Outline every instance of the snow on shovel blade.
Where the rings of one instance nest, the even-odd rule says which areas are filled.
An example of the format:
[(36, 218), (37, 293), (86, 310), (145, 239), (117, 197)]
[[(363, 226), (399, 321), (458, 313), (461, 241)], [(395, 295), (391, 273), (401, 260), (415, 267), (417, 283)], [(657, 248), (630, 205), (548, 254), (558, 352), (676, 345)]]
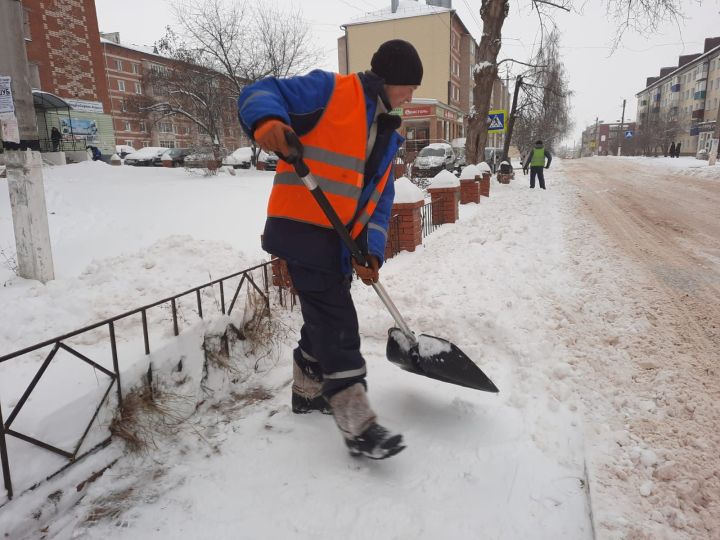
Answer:
[(413, 336), (409, 336), (399, 329), (394, 327), (389, 330), (386, 354), (388, 359), (397, 366), (407, 371), (445, 382), (484, 391), (498, 393), (498, 389), (494, 384), (474, 362), (457, 347), (449, 341), (437, 337), (421, 334), (417, 339)]

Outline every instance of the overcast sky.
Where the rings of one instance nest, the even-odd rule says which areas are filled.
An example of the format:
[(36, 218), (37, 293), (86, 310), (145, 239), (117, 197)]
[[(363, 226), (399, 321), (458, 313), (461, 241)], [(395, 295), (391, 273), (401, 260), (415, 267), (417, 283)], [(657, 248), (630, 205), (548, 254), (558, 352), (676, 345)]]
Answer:
[[(581, 10), (567, 13), (557, 10), (556, 20), (561, 32), (562, 59), (566, 67), (570, 87), (575, 93), (572, 100), (572, 115), (575, 125), (571, 138), (579, 140), (579, 135), (584, 127), (594, 122), (596, 117), (608, 122), (621, 119), (623, 98), (627, 100), (625, 119), (635, 120), (636, 103), (635, 94), (643, 89), (647, 77), (657, 75), (661, 67), (675, 65), (679, 55), (701, 52), (704, 38), (720, 36), (720, 0), (684, 0), (685, 19), (677, 23), (667, 22), (654, 35), (644, 36), (627, 33), (617, 51), (611, 54), (610, 44), (616, 25), (607, 17), (601, 0), (578, 0), (575, 5), (583, 6)], [(168, 0), (95, 0), (101, 32), (120, 32), (122, 42), (150, 45), (163, 35), (165, 26), (174, 24)], [(337, 71), (337, 38), (342, 35), (341, 25), (365, 13), (390, 6), (390, 0), (275, 0), (278, 7), (299, 6), (305, 18), (311, 26), (316, 44), (323, 52), (325, 60), (319, 67)], [(501, 58), (509, 57), (527, 61), (537, 36), (537, 16), (528, 9), (529, 0), (511, 0), (511, 13), (504, 26)], [(452, 4), (478, 41), (481, 34), (479, 0), (453, 0)]]

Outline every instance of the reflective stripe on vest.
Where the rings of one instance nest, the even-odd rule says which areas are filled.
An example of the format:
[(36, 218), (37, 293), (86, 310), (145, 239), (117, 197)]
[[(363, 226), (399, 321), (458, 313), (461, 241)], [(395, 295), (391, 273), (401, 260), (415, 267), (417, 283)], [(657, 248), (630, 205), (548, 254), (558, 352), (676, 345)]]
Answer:
[[(356, 213), (359, 200), (363, 187), (367, 137), (367, 120), (364, 91), (357, 75), (336, 75), (334, 89), (323, 114), (314, 129), (300, 138), (303, 144), (305, 161), (343, 223), (349, 225)], [(333, 227), (315, 200), (295, 172), (292, 166), (281, 160), (277, 166), (275, 178), (268, 205), (268, 216), (285, 218), (328, 228)]]
[(531, 162), (531, 166), (535, 167), (539, 166), (541, 167), (545, 165), (545, 153), (544, 148), (534, 148)]
[[(352, 238), (357, 238), (369, 221), (377, 206), (377, 204), (381, 197), (387, 183), (392, 167), (392, 162), (388, 167), (383, 176), (376, 186), (375, 190), (371, 195), (365, 207), (360, 213), (355, 222), (352, 229), (351, 234)], [(373, 227), (381, 230), (387, 238), (387, 232), (378, 226)]]

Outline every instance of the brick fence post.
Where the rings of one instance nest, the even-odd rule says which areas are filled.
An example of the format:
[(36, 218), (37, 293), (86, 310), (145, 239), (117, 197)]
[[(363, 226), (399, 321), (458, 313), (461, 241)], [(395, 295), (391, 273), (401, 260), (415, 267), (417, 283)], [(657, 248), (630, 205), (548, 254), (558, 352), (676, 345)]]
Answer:
[(394, 232), (393, 228), (394, 220), (391, 223), (391, 228), (389, 235), (388, 244), (396, 238), (399, 240), (399, 252), (404, 250), (413, 252), (417, 246), (422, 243), (422, 216), (421, 214), (424, 201), (421, 200), (413, 203), (397, 203), (392, 206), (392, 216), (398, 215), (398, 221), (397, 222), (399, 230)]
[(460, 182), (450, 171), (443, 170), (434, 177), (427, 189), (431, 196), (432, 206), (432, 218), (434, 224), (454, 223), (459, 218)]
[(480, 203), (480, 183), (474, 178), (469, 179), (461, 179), (460, 182), (461, 185), (460, 190), (460, 204), (476, 203)]
[(492, 175), (490, 166), (486, 162), (482, 162), (477, 165), (478, 173), (482, 175), (480, 182), (480, 190), (482, 196), (489, 197), (490, 189), (490, 180)]

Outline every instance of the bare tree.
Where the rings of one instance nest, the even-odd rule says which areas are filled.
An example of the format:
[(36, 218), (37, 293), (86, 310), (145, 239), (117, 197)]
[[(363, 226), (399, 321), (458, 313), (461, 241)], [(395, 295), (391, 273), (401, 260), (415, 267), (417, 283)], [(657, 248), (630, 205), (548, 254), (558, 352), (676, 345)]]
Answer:
[(319, 53), (311, 43), (309, 26), (302, 17), (301, 11), (294, 9), (289, 12), (282, 12), (268, 2), (256, 3), (245, 0), (234, 2), (227, 0), (183, 0), (172, 7), (177, 23), (178, 33), (186, 49), (193, 50), (200, 65), (222, 72), (235, 84), (238, 96), (245, 84), (268, 76), (285, 77), (305, 72), (318, 63)]
[[(516, 60), (508, 59), (497, 62), (502, 42), (502, 27), (509, 13), (509, 0), (481, 0), (480, 15), (483, 22), (483, 32), (478, 49), (478, 63), (475, 67), (473, 96), (475, 105), (468, 118), (468, 125), (466, 151), (468, 162), (475, 163), (482, 154), (487, 138), (487, 118), (490, 106), (491, 93), (493, 82), (497, 78), (498, 66), (503, 62)], [(664, 21), (675, 20), (681, 16), (680, 0), (604, 0), (609, 16), (618, 23), (618, 29), (613, 39), (616, 48), (627, 29), (644, 34), (652, 32)], [(572, 8), (572, 0), (528, 0), (530, 8), (537, 14), (541, 39), (539, 49), (543, 48), (543, 39), (552, 33), (554, 28), (553, 13), (557, 8), (568, 11)]]
[(570, 117), (570, 98), (573, 93), (569, 90), (564, 66), (560, 59), (559, 33), (554, 30), (546, 37), (544, 47), (537, 51), (533, 64), (523, 76), (523, 97), (518, 108), (518, 116), (514, 132), (514, 142), (520, 148), (530, 148), (534, 140), (541, 139), (547, 148), (553, 148), (573, 126)]

